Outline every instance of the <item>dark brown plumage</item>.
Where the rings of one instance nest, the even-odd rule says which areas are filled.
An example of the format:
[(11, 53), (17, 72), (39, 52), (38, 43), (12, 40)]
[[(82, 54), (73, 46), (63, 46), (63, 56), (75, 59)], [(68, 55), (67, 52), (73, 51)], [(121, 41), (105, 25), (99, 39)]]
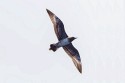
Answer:
[[(57, 16), (50, 11), (51, 10), (46, 9), (49, 16), (53, 24), (55, 33), (59, 41), (60, 41), (64, 39), (69, 38), (68, 39), (70, 43), (70, 44), (63, 46), (62, 46), (66, 53), (69, 55), (73, 62), (76, 67), (81, 74), (82, 72), (82, 67), (81, 58), (80, 58), (78, 50), (73, 46), (71, 42), (75, 39), (75, 37), (67, 38), (69, 37), (68, 36), (65, 31), (63, 23)], [(54, 45), (56, 44), (51, 44), (50, 47), (51, 47), (50, 50), (52, 50), (56, 51), (56, 49)]]

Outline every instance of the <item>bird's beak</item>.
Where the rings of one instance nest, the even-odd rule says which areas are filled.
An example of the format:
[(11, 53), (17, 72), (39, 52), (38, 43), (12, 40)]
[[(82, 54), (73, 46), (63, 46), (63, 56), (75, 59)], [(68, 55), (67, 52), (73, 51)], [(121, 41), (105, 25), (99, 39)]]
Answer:
[(74, 38), (77, 39), (77, 37)]

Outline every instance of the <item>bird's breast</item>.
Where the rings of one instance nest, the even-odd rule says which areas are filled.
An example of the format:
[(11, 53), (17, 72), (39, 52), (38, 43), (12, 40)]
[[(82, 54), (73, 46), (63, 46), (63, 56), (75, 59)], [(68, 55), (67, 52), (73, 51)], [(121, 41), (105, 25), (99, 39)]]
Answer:
[(59, 47), (62, 47), (71, 43), (69, 42), (68, 38), (66, 38), (62, 40), (57, 43), (58, 48)]

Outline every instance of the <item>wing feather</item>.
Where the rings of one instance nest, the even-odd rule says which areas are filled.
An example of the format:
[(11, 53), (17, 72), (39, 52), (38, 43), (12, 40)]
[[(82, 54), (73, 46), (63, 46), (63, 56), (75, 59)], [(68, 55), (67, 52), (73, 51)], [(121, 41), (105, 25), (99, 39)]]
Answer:
[(71, 44), (64, 46), (63, 48), (65, 51), (71, 58), (74, 64), (80, 73), (82, 73), (82, 66), (81, 59), (79, 55), (79, 53), (75, 47)]
[[(54, 30), (59, 41), (63, 39), (68, 37), (68, 36), (65, 31), (63, 23), (57, 16), (50, 11), (51, 10), (46, 9), (53, 24), (54, 28)], [(68, 55), (70, 56), (74, 64), (80, 73), (82, 73), (82, 66), (81, 59), (79, 55), (79, 53), (75, 47), (71, 44), (69, 44), (63, 47), (63, 48)]]
[(46, 9), (53, 24), (56, 35), (59, 41), (60, 40), (61, 40), (68, 37), (68, 36), (65, 31), (63, 23), (55, 14), (50, 11), (51, 10)]

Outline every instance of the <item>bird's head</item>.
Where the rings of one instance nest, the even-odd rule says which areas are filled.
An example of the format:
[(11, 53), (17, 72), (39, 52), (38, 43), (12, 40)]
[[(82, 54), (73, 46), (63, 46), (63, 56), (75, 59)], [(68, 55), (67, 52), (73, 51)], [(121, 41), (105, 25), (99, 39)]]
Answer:
[(76, 39), (78, 38), (76, 37), (69, 37), (69, 41), (71, 42)]

